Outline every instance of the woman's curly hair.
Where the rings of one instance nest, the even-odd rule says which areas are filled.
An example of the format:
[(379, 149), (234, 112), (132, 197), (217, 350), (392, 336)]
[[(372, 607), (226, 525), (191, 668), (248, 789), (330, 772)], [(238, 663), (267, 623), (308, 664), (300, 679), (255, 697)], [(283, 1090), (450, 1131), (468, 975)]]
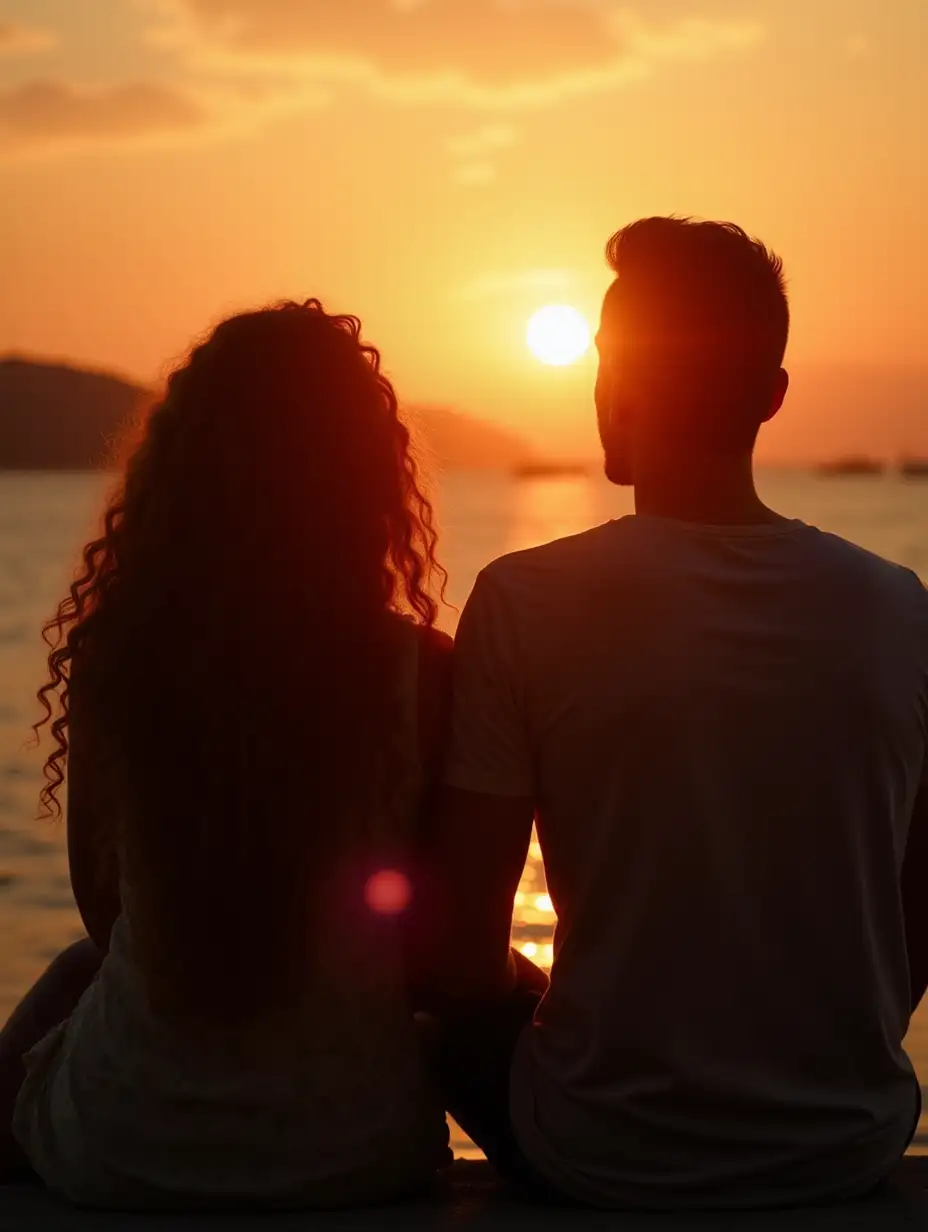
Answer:
[[(103, 847), (119, 851), (121, 874), (144, 930), (133, 930), (140, 962), (169, 1000), (215, 1004), (224, 980), (239, 1000), (249, 964), (259, 963), (262, 987), (275, 978), (273, 950), (283, 935), (307, 936), (306, 905), (351, 867), (379, 858), (391, 831), (385, 820), (409, 778), (409, 751), (400, 716), (404, 639), (398, 614), (432, 627), (445, 574), (437, 562), (433, 510), (420, 485), (414, 448), (377, 350), (362, 340), (357, 318), (327, 314), (318, 300), (285, 304), (228, 318), (170, 376), (164, 397), (150, 412), (105, 513), (101, 534), (85, 547), (79, 574), (44, 632), (50, 647), (48, 681), (38, 693), (56, 745), (47, 760), (41, 801), (46, 813), (59, 814), (73, 718), (81, 730), (82, 780), (93, 784), (93, 807)], [(278, 987), (299, 980), (300, 945), (276, 973)]]

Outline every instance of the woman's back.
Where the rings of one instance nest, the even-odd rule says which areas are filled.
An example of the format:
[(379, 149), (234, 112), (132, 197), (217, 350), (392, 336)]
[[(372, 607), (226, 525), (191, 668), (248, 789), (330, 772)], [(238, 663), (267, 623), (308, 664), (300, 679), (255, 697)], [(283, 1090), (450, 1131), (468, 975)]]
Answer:
[(426, 585), (434, 560), (430, 507), (419, 492), (407, 434), (375, 351), (359, 343), (357, 322), (327, 316), (312, 302), (227, 321), (172, 379), (107, 515), (104, 534), (85, 551), (85, 569), (54, 624), (68, 639), (51, 657), (52, 686), (65, 694), (62, 749), (50, 759), (52, 800), (61, 756), (68, 752), (68, 819), (73, 888), (91, 932), (102, 917), (100, 881), (120, 908), (100, 975), (69, 1020), (37, 1049), (19, 1103), (16, 1133), (48, 1183), (81, 1201), (149, 1205), (181, 1201), (339, 1204), (388, 1197), (423, 1183), (443, 1160), (444, 1118), (425, 1073), (413, 1025), (399, 925), (365, 889), (381, 870), (409, 866), (423, 797), (415, 726), (419, 647), (436, 613)]

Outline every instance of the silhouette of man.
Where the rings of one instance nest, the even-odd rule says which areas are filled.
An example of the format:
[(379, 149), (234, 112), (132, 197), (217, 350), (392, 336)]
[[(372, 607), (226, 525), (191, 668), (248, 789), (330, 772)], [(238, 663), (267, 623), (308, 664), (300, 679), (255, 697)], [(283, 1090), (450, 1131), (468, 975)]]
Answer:
[[(499, 559), (482, 572), (463, 614), (457, 642), (452, 736), (440, 846), (448, 877), (445, 996), (470, 1009), (447, 1034), (442, 1054), (449, 1109), (503, 1170), (557, 1195), (604, 1207), (764, 1207), (852, 1198), (879, 1184), (903, 1154), (917, 1124), (921, 1097), (902, 1039), (928, 976), (928, 811), (923, 790), (928, 706), (928, 596), (913, 573), (766, 506), (755, 492), (751, 459), (758, 432), (785, 400), (788, 309), (779, 259), (732, 224), (650, 217), (619, 231), (607, 248), (616, 277), (602, 305), (596, 401), (607, 476), (635, 488), (636, 513), (575, 536)], [(558, 925), (550, 986), (542, 997), (508, 947), (512, 907), (535, 816)]]

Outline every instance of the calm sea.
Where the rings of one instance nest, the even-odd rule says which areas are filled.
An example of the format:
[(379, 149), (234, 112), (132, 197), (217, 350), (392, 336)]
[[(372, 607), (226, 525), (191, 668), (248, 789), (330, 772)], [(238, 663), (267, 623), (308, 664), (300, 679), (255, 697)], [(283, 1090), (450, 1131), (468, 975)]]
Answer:
[[(93, 525), (107, 481), (96, 475), (0, 474), (0, 1016), (4, 1017), (32, 979), (62, 946), (81, 933), (70, 890), (62, 832), (52, 824), (33, 821), (42, 758), (23, 746), (36, 713), (34, 693), (43, 676), (43, 654), (37, 631), (66, 586), (79, 548)], [(449, 600), (460, 608), (480, 567), (498, 555), (583, 529), (632, 510), (630, 494), (593, 479), (513, 481), (503, 476), (458, 473), (445, 478), (436, 498), (443, 532), (442, 555), (450, 574)], [(762, 495), (781, 512), (811, 521), (916, 570), (928, 582), (928, 483), (894, 478), (823, 478), (800, 472), (770, 471), (761, 476)], [(517, 901), (515, 943), (539, 963), (550, 963), (554, 921), (537, 846), (533, 846)], [(913, 1023), (908, 1044), (925, 1087), (928, 1083), (928, 1006)], [(928, 1117), (920, 1135), (928, 1146)], [(452, 630), (456, 618), (451, 612), (444, 623)]]

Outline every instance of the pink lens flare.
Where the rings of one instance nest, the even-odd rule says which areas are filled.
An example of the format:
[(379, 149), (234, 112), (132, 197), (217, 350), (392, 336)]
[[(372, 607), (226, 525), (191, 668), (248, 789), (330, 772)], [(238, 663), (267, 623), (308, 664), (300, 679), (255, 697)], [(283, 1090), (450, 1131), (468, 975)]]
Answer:
[(399, 915), (408, 907), (412, 897), (412, 887), (407, 877), (400, 871), (385, 869), (374, 873), (368, 880), (365, 887), (365, 899), (370, 909), (378, 914), (390, 916)]

